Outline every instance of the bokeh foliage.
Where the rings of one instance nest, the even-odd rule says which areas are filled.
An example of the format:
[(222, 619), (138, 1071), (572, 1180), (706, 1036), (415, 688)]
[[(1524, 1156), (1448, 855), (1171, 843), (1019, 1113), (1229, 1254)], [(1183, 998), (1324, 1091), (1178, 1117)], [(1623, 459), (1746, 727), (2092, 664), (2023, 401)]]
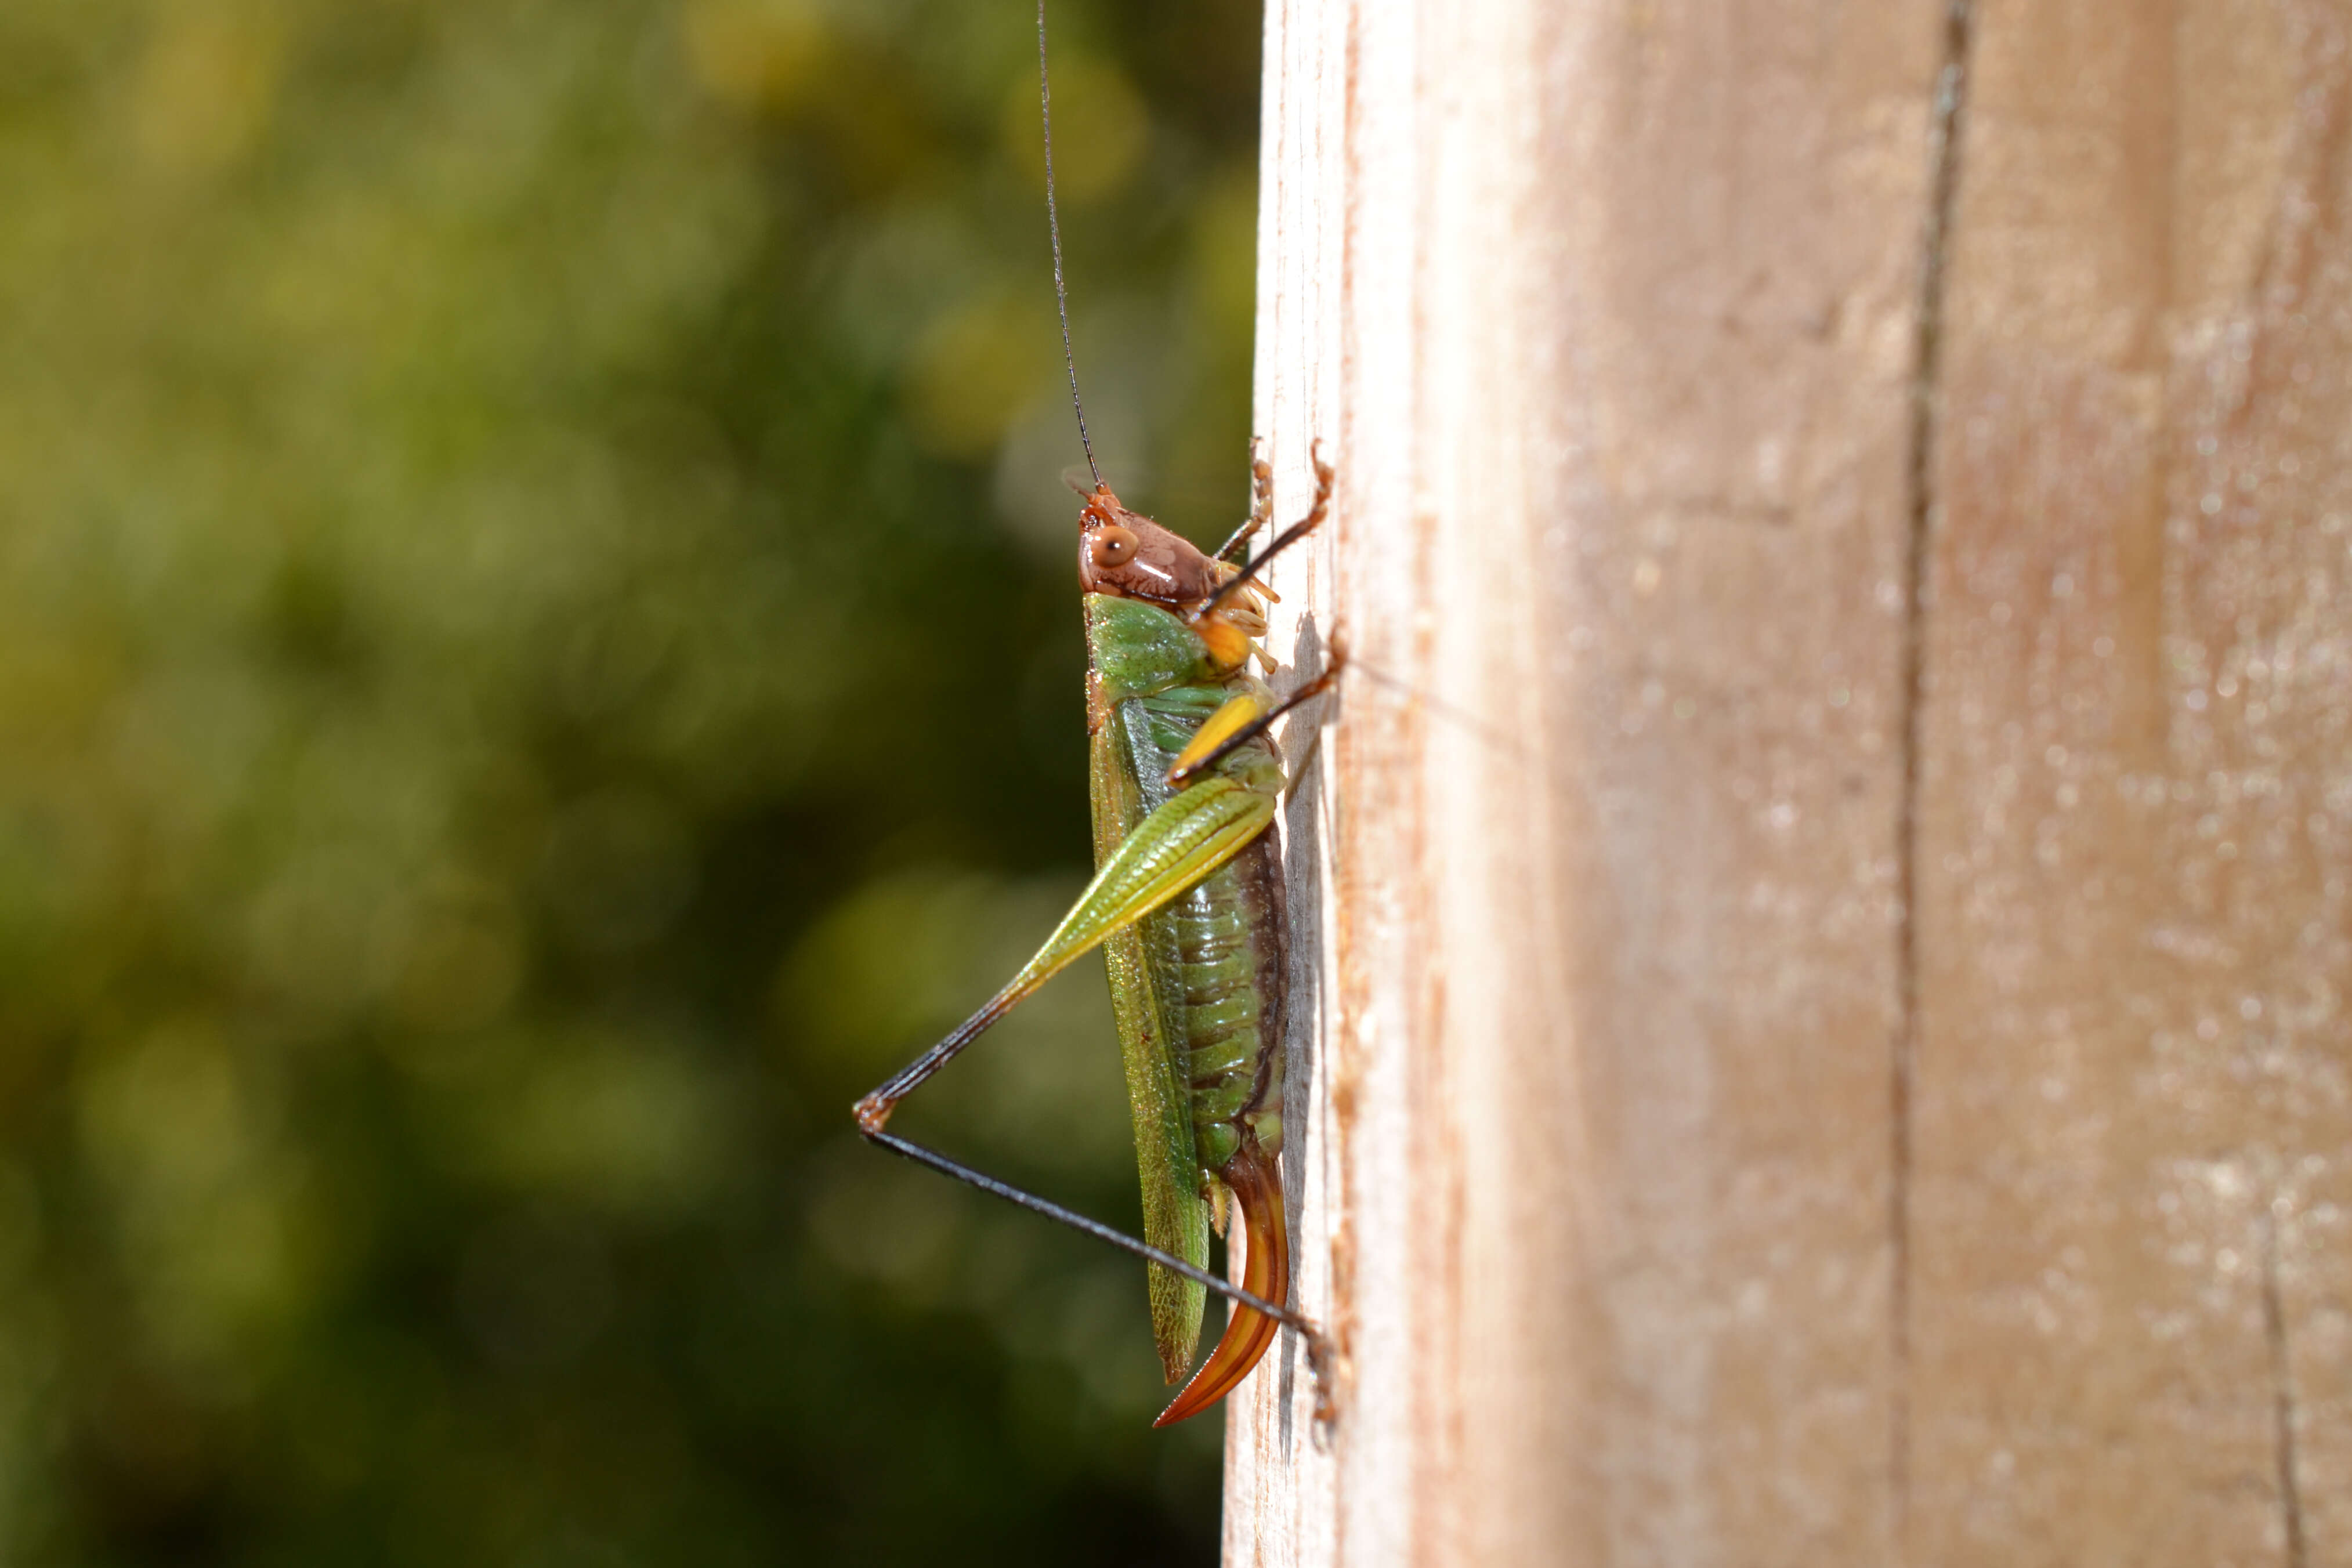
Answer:
[[(1087, 848), (1067, 409), (1058, 388), (1026, 0), (15, 0), (0, 9), (0, 1563), (678, 1563), (1206, 1561), (1213, 1550), (1217, 1420), (1160, 1436), (1139, 1269), (895, 1164), (848, 1136), (845, 1104), (1008, 974), (1082, 876)], [(1128, 497), (1205, 537), (1232, 521), (1244, 493), (1257, 19), (1246, 0), (1055, 0), (1059, 153), (1081, 364), (1108, 466)], [(1099, 972), (1068, 977), (906, 1114), (905, 1125), (1111, 1218), (1133, 1221), (1133, 1171)]]

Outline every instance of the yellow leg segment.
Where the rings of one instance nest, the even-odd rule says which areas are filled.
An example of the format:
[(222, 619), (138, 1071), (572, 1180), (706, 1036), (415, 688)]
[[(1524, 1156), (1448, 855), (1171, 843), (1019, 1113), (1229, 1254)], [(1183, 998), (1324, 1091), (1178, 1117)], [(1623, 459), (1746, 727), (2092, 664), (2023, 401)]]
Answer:
[(1183, 778), (1233, 736), (1263, 716), (1267, 708), (1257, 697), (1246, 693), (1232, 696), (1203, 723), (1193, 738), (1170, 767), (1171, 777)]

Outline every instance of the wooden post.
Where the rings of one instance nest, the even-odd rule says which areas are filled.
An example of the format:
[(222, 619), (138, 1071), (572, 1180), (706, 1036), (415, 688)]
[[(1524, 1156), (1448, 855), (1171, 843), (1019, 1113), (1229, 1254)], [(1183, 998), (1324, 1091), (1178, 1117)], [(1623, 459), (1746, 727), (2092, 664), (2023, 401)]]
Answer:
[(1257, 407), (1287, 517), (1303, 507), (1315, 440), (1340, 470), (1336, 517), (1318, 549), (1285, 565), (1277, 650), (1311, 669), (1336, 635), (1355, 656), (1339, 713), (1286, 818), (1300, 943), (1286, 1156), (1300, 1300), (1331, 1330), (1336, 1366), (1320, 1390), (1292, 1336), (1233, 1402), (1226, 1560), (1245, 1564), (2352, 1564), (2352, 16), (2329, 0), (1274, 0), (1268, 11)]

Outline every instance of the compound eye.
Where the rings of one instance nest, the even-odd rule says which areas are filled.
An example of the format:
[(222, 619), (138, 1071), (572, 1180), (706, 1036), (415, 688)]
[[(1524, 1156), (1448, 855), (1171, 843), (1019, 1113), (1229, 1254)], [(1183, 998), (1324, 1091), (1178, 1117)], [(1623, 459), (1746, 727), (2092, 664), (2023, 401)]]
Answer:
[(1139, 542), (1133, 532), (1118, 524), (1108, 524), (1098, 529), (1092, 537), (1090, 545), (1093, 562), (1097, 569), (1111, 570), (1124, 565), (1135, 557)]

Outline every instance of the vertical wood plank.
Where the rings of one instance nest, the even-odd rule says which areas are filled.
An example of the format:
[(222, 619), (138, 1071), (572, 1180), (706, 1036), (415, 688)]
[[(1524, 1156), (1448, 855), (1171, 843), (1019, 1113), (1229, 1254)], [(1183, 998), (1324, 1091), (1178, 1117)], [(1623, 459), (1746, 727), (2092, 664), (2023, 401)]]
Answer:
[[(2331, 0), (1986, 0), (1912, 5), (1289, 2), (1269, 13), (1259, 413), (1296, 511), (1317, 437), (1342, 469), (1329, 537), (1283, 573), (1288, 651), (1311, 666), (1342, 614), (1357, 670), (1288, 819), (1305, 939), (1291, 1124), (1301, 1294), (1339, 1347), (1329, 1427), (1294, 1345), (1234, 1401), (1226, 1552), (1233, 1563), (2352, 1563), (2352, 16)], [(1941, 213), (1935, 90), (1955, 36), (1968, 50), (1955, 206)]]
[(1313, 1381), (1289, 1342), (1234, 1402), (1230, 1428), (1226, 1558), (1242, 1563), (1885, 1562), (1894, 1536), (1893, 1059), (1902, 1024), (1898, 914), (1911, 374), (1940, 9), (1794, 0), (1562, 7), (1528, 0), (1276, 0), (1268, 19), (1258, 413), (1295, 515), (1318, 437), (1341, 469), (1338, 514), (1319, 549), (1276, 574), (1291, 612), (1276, 647), (1308, 663), (1338, 628), (1357, 656), (1339, 718), (1286, 821), (1305, 937), (1286, 1174), (1297, 1204), (1298, 1290), (1336, 1338), (1335, 1423), (1318, 1427)]
[(2352, 857), (2352, 44), (2343, 6), (2308, 0), (2186, 0), (2135, 7), (2078, 0), (1981, 0), (1949, 272), (1919, 844), (1922, 1028), (1917, 1060), (1914, 1562), (1947, 1563), (2352, 1563), (2352, 1271), (2347, 1271)]

